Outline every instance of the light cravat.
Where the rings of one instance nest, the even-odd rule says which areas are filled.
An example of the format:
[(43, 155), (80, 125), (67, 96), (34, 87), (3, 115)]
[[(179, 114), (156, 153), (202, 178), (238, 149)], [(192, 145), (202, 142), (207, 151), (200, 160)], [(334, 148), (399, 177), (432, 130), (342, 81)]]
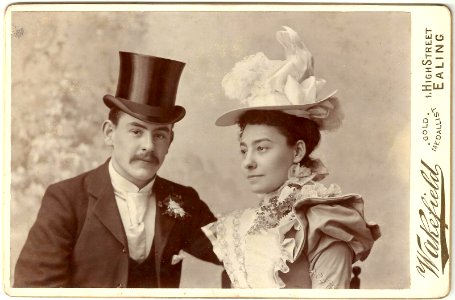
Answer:
[(130, 193), (126, 193), (126, 202), (128, 209), (130, 219), (129, 224), (125, 224), (125, 227), (128, 227), (127, 232), (127, 236), (129, 248), (129, 253), (131, 258), (135, 259), (136, 261), (141, 262), (145, 260), (147, 251), (146, 246), (145, 226), (144, 222), (144, 218), (150, 197), (149, 192), (144, 192), (134, 193), (128, 192)]
[(155, 208), (154, 197), (152, 193), (153, 181), (148, 184), (139, 191), (139, 188), (121, 176), (114, 168), (111, 161), (109, 165), (109, 170), (116, 200), (125, 231), (128, 243), (129, 256), (134, 260), (140, 263), (146, 259), (150, 251), (154, 233)]

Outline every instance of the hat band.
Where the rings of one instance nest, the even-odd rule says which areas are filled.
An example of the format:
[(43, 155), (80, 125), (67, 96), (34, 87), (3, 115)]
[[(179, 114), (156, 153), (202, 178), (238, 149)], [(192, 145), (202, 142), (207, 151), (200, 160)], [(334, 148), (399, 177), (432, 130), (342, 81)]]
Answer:
[(118, 97), (115, 97), (120, 100), (121, 100), (124, 105), (129, 109), (134, 112), (137, 113), (147, 116), (158, 117), (164, 117), (168, 116), (172, 114), (174, 110), (170, 108), (165, 108), (158, 106), (152, 106), (136, 102), (122, 98)]

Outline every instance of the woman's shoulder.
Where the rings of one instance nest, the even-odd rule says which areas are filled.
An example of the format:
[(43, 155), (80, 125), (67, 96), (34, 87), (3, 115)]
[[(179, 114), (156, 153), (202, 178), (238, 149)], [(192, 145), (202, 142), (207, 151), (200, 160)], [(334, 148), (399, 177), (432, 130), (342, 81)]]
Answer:
[(307, 223), (307, 250), (310, 257), (316, 255), (334, 243), (341, 241), (347, 243), (353, 251), (355, 255), (355, 260), (364, 260), (369, 254), (374, 243), (380, 236), (379, 226), (373, 222), (368, 222), (365, 217), (364, 210), (364, 202), (362, 196), (357, 194), (342, 194), (341, 190), (338, 186), (333, 184), (328, 187), (326, 187), (320, 183), (314, 183), (311, 185), (306, 185), (302, 187), (300, 195), (294, 205), (293, 210), (303, 223)]

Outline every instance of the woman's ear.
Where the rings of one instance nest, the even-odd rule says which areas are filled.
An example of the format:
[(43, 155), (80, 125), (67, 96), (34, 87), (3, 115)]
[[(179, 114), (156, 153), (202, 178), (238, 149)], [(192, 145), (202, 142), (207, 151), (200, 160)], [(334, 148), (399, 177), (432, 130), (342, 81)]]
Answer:
[(306, 148), (305, 144), (303, 140), (298, 140), (295, 145), (294, 148), (294, 155), (293, 162), (296, 163), (300, 163), (300, 162), (305, 156), (306, 152)]
[(109, 146), (113, 146), (113, 139), (112, 139), (114, 132), (115, 128), (115, 124), (113, 124), (113, 122), (109, 120), (105, 120), (102, 125), (102, 129), (104, 137), (105, 144)]

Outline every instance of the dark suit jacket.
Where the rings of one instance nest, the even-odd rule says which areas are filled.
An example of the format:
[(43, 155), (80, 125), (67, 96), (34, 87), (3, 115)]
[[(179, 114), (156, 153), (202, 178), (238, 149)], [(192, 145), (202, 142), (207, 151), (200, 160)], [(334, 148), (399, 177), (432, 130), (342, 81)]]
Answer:
[[(49, 186), (43, 198), (36, 222), (32, 227), (16, 265), (14, 281), (14, 287), (126, 287), (128, 279), (128, 247), (126, 235), (116, 203), (106, 161), (102, 166), (73, 178)], [(156, 270), (158, 281), (158, 287), (179, 287), (182, 263), (171, 265), (172, 256), (179, 253), (181, 249), (203, 260), (219, 263), (212, 250), (211, 243), (199, 228), (216, 220), (205, 203), (201, 201), (194, 189), (157, 177), (154, 186), (157, 203), (172, 193), (181, 195), (184, 209), (189, 215), (185, 218), (177, 218), (164, 214), (165, 207), (157, 206), (154, 237)]]

